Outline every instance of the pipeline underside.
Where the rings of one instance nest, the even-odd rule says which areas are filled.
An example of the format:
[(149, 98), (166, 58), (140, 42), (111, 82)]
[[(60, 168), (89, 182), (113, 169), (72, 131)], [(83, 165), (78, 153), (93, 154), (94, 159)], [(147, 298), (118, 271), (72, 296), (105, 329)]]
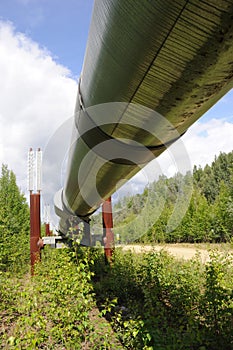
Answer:
[(233, 86), (233, 2), (226, 0), (213, 0), (207, 1), (191, 0), (95, 0), (93, 13), (76, 103), (74, 128), (64, 189), (55, 196), (55, 209), (58, 215), (64, 219), (69, 215), (76, 215), (86, 220), (101, 205), (102, 201), (115, 192), (117, 184), (123, 179), (127, 181), (150, 161), (160, 155), (167, 147), (178, 139), (181, 135)]

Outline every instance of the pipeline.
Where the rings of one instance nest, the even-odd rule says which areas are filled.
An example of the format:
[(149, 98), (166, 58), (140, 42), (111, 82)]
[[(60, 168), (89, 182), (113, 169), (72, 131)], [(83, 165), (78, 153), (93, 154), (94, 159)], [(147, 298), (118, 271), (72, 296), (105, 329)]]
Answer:
[(60, 226), (61, 233), (66, 231), (66, 221), (69, 216), (77, 216), (88, 222), (90, 217), (107, 197), (115, 192), (117, 184), (122, 180), (127, 181), (153, 159), (157, 157), (181, 136), (185, 133), (187, 129), (233, 87), (233, 3), (227, 0), (142, 0), (95, 0), (94, 7), (75, 109), (74, 127), (64, 188), (55, 195), (55, 211), (61, 219)]

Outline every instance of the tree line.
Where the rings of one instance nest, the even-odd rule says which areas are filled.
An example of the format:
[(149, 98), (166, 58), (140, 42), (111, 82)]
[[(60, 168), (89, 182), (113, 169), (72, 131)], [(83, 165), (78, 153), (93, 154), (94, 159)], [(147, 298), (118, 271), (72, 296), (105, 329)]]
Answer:
[(222, 153), (214, 159), (211, 165), (207, 165), (203, 168), (194, 166), (192, 174), (190, 173), (183, 175), (179, 173), (169, 179), (163, 175), (156, 181), (150, 184), (144, 190), (142, 194), (138, 194), (134, 196), (127, 196), (119, 200), (114, 207), (114, 214), (115, 233), (119, 233), (122, 242), (136, 241), (163, 243), (174, 243), (185, 242), (189, 243), (208, 242), (228, 242), (232, 240), (233, 226), (233, 152), (227, 153)]

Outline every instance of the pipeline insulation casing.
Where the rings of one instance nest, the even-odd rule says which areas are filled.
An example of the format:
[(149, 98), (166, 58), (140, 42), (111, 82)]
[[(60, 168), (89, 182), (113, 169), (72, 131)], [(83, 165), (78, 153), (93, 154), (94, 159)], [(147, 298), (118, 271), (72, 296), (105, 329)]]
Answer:
[(62, 211), (87, 219), (100, 205), (102, 201), (114, 193), (118, 182), (129, 179), (152, 159), (160, 154), (182, 134), (233, 86), (233, 2), (226, 0), (110, 0), (95, 0), (84, 63), (80, 80), (75, 113), (75, 121), (65, 184), (57, 211), (60, 215)]

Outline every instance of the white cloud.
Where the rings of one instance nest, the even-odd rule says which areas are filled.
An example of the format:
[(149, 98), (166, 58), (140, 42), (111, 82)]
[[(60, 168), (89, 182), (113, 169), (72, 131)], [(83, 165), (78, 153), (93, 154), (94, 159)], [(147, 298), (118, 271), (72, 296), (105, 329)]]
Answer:
[[(227, 153), (233, 151), (233, 126), (232, 117), (225, 118), (222, 115), (222, 119), (211, 119), (207, 121), (202, 121), (202, 119), (195, 123), (178, 142), (173, 145), (166, 151), (144, 168), (144, 177), (146, 177), (146, 181), (140, 181), (142, 173), (137, 174), (134, 178), (131, 179), (131, 194), (142, 192), (143, 188), (147, 183), (158, 179), (158, 176), (163, 174), (170, 178), (173, 175), (178, 172), (184, 173), (189, 170), (192, 170), (194, 165), (203, 167), (207, 164), (211, 164), (214, 160), (215, 156), (218, 156), (222, 152)], [(120, 190), (124, 193), (125, 189)]]
[(212, 119), (208, 121), (204, 122), (200, 121), (196, 122), (184, 136), (183, 141), (189, 154), (192, 165), (203, 166), (211, 163), (214, 159), (215, 155), (218, 156), (222, 152), (227, 153), (233, 151), (233, 123), (226, 120), (223, 115), (222, 119)]
[(7, 163), (16, 174), (19, 184), (24, 191), (26, 187), (27, 167), (27, 152), (30, 147), (36, 148), (45, 146), (51, 136), (54, 132), (68, 117), (72, 116), (74, 109), (77, 90), (77, 83), (70, 77), (68, 69), (54, 62), (49, 52), (41, 48), (34, 42), (21, 33), (16, 33), (13, 27), (10, 23), (0, 22), (0, 74), (1, 78), (0, 93), (0, 128), (1, 132), (0, 149), (0, 163)]

